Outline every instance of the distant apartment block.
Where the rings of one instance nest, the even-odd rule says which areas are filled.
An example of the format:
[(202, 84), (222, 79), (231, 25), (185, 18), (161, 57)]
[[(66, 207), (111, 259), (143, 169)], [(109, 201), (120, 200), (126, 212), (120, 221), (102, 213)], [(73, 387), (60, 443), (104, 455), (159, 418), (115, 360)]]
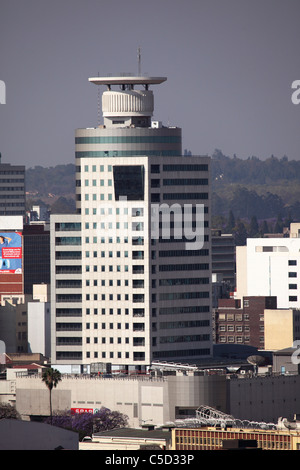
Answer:
[(277, 296), (277, 308), (300, 308), (300, 287), (299, 283), (300, 271), (300, 238), (291, 236), (290, 238), (263, 238), (247, 239), (247, 246), (237, 247), (237, 253), (236, 257), (237, 267), (237, 283), (236, 298), (241, 298), (245, 296)]
[(21, 165), (12, 165), (4, 163), (0, 163), (0, 216), (20, 216), (25, 217), (25, 166)]
[(52, 362), (73, 364), (71, 363), (81, 363), (82, 359), (82, 332), (84, 328), (89, 326), (83, 324), (82, 319), (82, 257), (81, 234), (81, 216), (76, 214), (70, 215), (64, 214), (51, 216), (50, 221), (51, 247), (51, 295), (50, 299), (51, 309), (51, 352)]

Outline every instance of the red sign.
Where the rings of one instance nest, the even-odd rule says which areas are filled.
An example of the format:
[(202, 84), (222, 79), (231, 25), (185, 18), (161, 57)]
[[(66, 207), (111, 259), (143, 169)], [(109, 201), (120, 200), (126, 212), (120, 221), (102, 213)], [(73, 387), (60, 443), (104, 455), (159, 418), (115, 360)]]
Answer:
[(93, 409), (89, 408), (71, 408), (71, 413), (74, 414), (90, 413), (92, 414), (94, 413)]

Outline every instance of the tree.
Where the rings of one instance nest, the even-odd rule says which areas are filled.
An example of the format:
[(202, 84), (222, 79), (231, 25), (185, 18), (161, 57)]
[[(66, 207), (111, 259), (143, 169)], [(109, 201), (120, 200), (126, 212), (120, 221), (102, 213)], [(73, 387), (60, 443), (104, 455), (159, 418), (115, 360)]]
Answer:
[(249, 236), (252, 238), (257, 237), (259, 233), (259, 228), (256, 216), (252, 216), (250, 223), (249, 230)]
[(266, 221), (263, 221), (260, 227), (260, 236), (263, 237), (266, 233), (270, 233), (270, 230)]
[(0, 419), (20, 419), (20, 415), (19, 414), (16, 410), (15, 406), (12, 405), (8, 403), (1, 403), (0, 406)]
[[(51, 424), (55, 426), (70, 430), (75, 431), (79, 434), (79, 440), (82, 440), (86, 436), (92, 436), (93, 433), (118, 428), (122, 428), (128, 426), (128, 416), (125, 415), (117, 411), (113, 411), (105, 407), (101, 407), (96, 413), (88, 413), (88, 412), (73, 414), (70, 411), (54, 414), (53, 419)], [(49, 418), (44, 421), (49, 423)]]
[(244, 223), (240, 220), (238, 220), (234, 229), (233, 232), (235, 243), (238, 246), (242, 246), (246, 244), (247, 236), (247, 232)]
[(278, 215), (274, 228), (274, 233), (282, 233), (283, 231), (283, 223), (282, 219), (281, 214), (278, 214)]
[(58, 382), (62, 380), (61, 378), (61, 374), (58, 370), (51, 368), (47, 368), (45, 372), (42, 375), (42, 380), (46, 385), (49, 390), (50, 406), (50, 415), (51, 425), (52, 423), (52, 392), (53, 386), (55, 389), (58, 383)]
[(227, 224), (225, 229), (227, 233), (232, 233), (232, 232), (234, 228), (236, 223), (235, 220), (234, 215), (231, 209), (229, 212), (229, 214)]

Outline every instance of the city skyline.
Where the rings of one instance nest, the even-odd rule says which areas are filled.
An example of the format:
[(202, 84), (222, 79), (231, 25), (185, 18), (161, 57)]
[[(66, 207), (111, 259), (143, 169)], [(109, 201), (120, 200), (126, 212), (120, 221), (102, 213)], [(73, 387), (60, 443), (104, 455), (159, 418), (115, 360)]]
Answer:
[(297, 47), (299, 35), (297, 21), (300, 5), (295, 1), (271, 1), (201, 0), (152, 2), (150, 6), (144, 2), (133, 0), (127, 3), (114, 0), (108, 4), (94, 0), (83, 2), (75, 0), (54, 1), (49, 4), (43, 1), (29, 0), (26, 5), (18, 0), (12, 0), (1, 7), (0, 30), (0, 79), (6, 86), (6, 103), (0, 105), (0, 135), (2, 163), (25, 164), (27, 168), (39, 165), (47, 167), (74, 162), (74, 129), (89, 125), (93, 127), (98, 124), (97, 88), (87, 84), (87, 76), (138, 72), (137, 49), (141, 48), (141, 74), (167, 77), (167, 83), (162, 85), (155, 96), (155, 116), (166, 125), (179, 125), (183, 130), (183, 149), (189, 150), (194, 154), (211, 155), (217, 147), (226, 155), (247, 158), (253, 155), (263, 160), (273, 155), (279, 158), (285, 155), (291, 160), (300, 160), (298, 151), (300, 140), (298, 129), (300, 107), (292, 103), (292, 83), (300, 78)]

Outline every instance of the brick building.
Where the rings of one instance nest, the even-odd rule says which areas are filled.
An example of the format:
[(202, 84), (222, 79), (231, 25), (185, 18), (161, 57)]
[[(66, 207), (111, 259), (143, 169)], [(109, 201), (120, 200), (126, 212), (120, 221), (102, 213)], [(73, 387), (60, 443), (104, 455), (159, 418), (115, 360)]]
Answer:
[(214, 326), (215, 334), (215, 344), (225, 343), (246, 344), (256, 347), (260, 349), (264, 349), (264, 309), (277, 309), (277, 297), (248, 296), (241, 299), (219, 299), (218, 303), (218, 307), (215, 312)]

